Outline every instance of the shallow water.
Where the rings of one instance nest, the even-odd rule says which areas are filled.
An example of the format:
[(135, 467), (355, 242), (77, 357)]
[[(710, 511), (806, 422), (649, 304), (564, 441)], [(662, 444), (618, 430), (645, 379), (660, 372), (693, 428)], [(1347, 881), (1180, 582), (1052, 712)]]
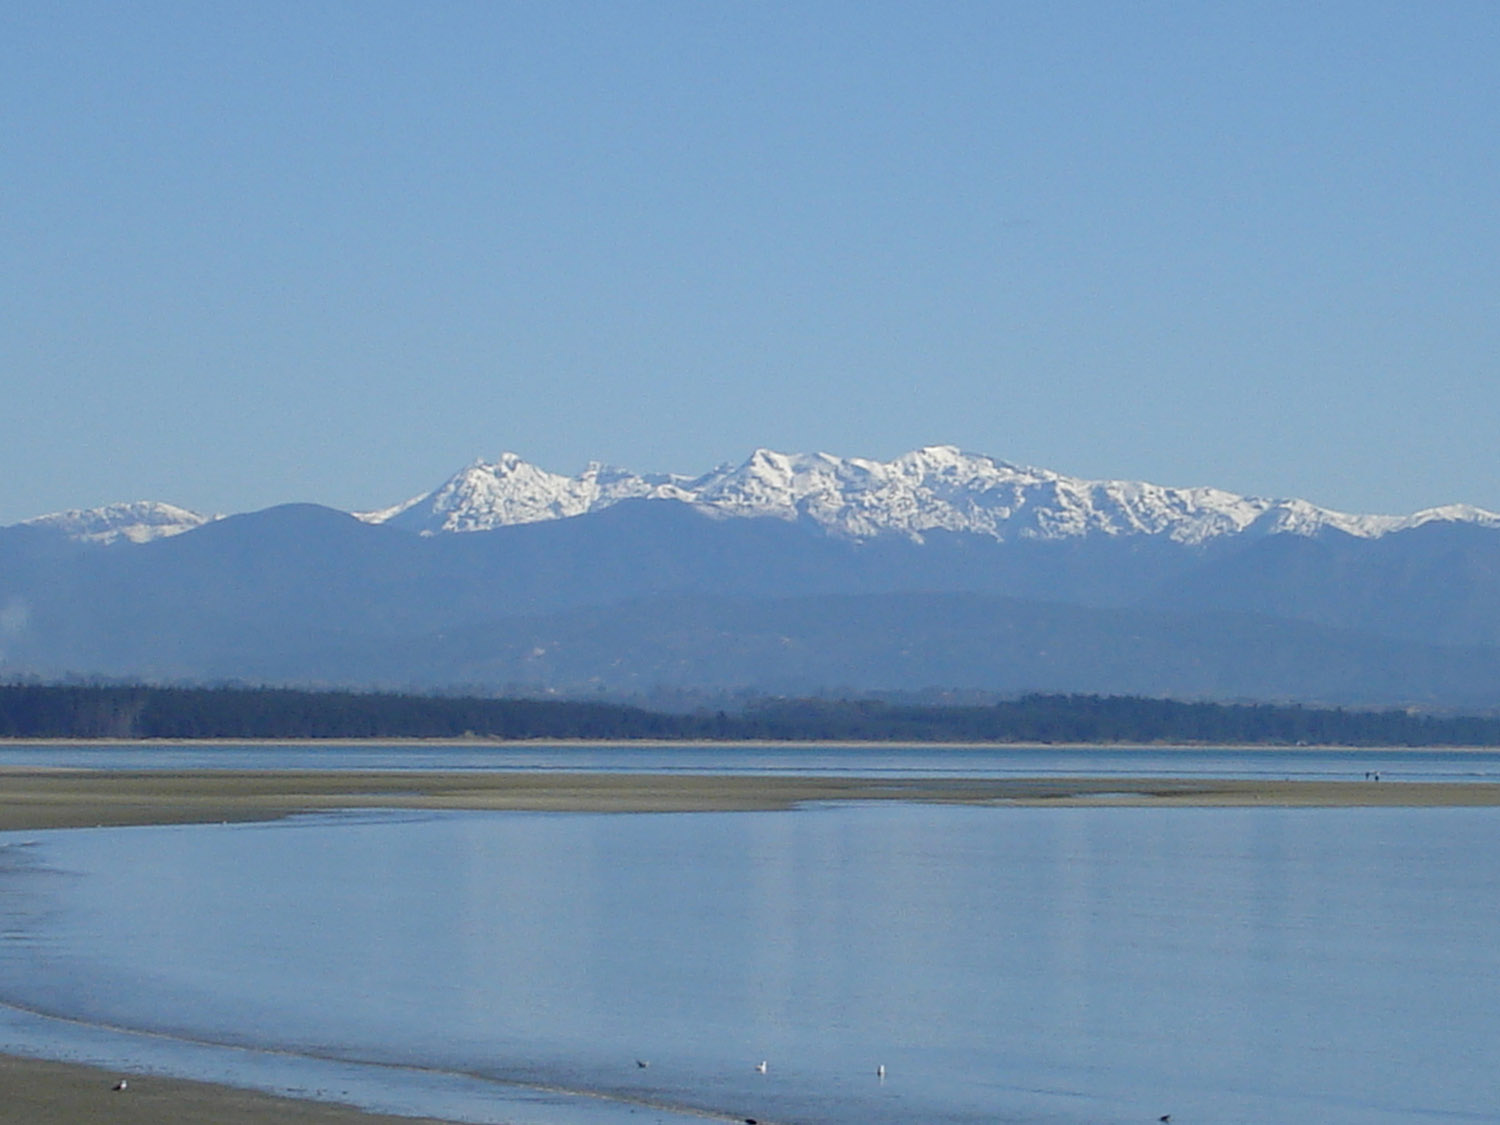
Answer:
[(894, 777), (1191, 777), (1322, 780), (1355, 780), (1375, 771), (1389, 781), (1500, 782), (1500, 749), (1327, 749), (1251, 747), (966, 747), (923, 745), (727, 745), (624, 743), (605, 745), (512, 744), (500, 745), (264, 744), (171, 745), (12, 743), (0, 745), (0, 766), (59, 766), (100, 769), (279, 769), (509, 771), (576, 771), (630, 773)]
[[(781, 1122), (1093, 1122), (1318, 1122), (1500, 1121), (1493, 1048), (1500, 1040), (1500, 809), (989, 809), (882, 804), (743, 814), (353, 814), (253, 825), (109, 829), (0, 835), (0, 1000), (71, 1023), (12, 1013), (2, 1046), (352, 1097), (376, 1108), (534, 1123), (681, 1121), (692, 1111)], [(149, 1040), (101, 1029), (151, 1031)]]

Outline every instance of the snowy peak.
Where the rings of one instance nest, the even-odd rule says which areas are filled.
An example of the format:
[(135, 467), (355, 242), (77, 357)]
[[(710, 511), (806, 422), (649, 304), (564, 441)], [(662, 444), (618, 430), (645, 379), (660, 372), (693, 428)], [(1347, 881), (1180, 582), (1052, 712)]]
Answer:
[(575, 478), (545, 471), (508, 452), (492, 463), (475, 461), (436, 490), (394, 508), (359, 515), (368, 522), (388, 522), (425, 535), (479, 530), (579, 515), (629, 499), (673, 499), (721, 517), (758, 517), (811, 522), (834, 536), (857, 539), (894, 534), (917, 540), (939, 531), (977, 534), (997, 539), (1071, 539), (1094, 535), (1163, 537), (1185, 544), (1202, 544), (1226, 535), (1315, 534), (1327, 528), (1368, 538), (1437, 520), (1456, 520), (1500, 528), (1500, 515), (1458, 505), (1405, 517), (1361, 516), (1333, 512), (1299, 500), (1265, 500), (1208, 488), (1177, 489), (1141, 482), (1083, 480), (938, 445), (912, 451), (889, 462), (757, 449), (742, 464), (722, 467), (696, 478), (676, 475), (643, 476), (593, 463)]
[(77, 541), (107, 544), (122, 540), (138, 543), (177, 535), (200, 526), (218, 517), (205, 516), (170, 504), (147, 501), (139, 501), (83, 510), (76, 509), (40, 516), (23, 522), (23, 526), (41, 527), (58, 531)]
[(566, 477), (534, 466), (509, 451), (494, 462), (475, 461), (435, 490), (387, 510), (355, 514), (369, 523), (386, 523), (425, 535), (447, 532), (468, 532), (580, 515), (631, 498), (663, 498), (690, 500), (690, 495), (680, 487), (680, 479), (666, 476), (642, 477), (592, 462), (578, 477)]

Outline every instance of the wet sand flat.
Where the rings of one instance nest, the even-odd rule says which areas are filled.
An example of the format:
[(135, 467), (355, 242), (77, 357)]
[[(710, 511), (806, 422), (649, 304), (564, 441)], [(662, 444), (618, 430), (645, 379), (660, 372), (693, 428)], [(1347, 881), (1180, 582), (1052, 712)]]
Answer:
[(303, 812), (379, 808), (622, 812), (774, 810), (811, 802), (888, 800), (994, 805), (1269, 807), (1411, 807), (1500, 805), (1500, 784), (1368, 781), (1118, 778), (919, 779), (530, 772), (478, 773), (315, 771), (105, 771), (18, 767), (0, 769), (0, 830), (271, 819)]
[[(85, 1122), (107, 1122), (124, 1125), (270, 1125), (438, 1125), (433, 1120), (367, 1114), (348, 1106), (293, 1099), (206, 1083), (141, 1075), (126, 1075), (82, 1065), (0, 1056), (0, 1125), (78, 1125)], [(128, 1089), (116, 1092), (112, 1087), (124, 1076)]]

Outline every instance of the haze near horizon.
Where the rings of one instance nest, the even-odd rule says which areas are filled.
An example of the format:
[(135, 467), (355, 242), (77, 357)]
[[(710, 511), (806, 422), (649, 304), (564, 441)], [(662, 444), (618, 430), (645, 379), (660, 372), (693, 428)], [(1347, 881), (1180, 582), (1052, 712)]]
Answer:
[(303, 499), (354, 510), (385, 506), (437, 485), (465, 462), (510, 450), (561, 474), (597, 459), (642, 472), (701, 472), (759, 447), (883, 459), (938, 442), (1073, 475), (1298, 497), (1341, 511), (1403, 513), (1454, 502), (1497, 509), (1500, 232), (1491, 202), (1498, 164), (1500, 9), (1484, 4), (1041, 5), (462, 5), (273, 3), (241, 10), (177, 3), (61, 3), (0, 13), (0, 86), (9, 107), (0, 150), (12, 172), (0, 232), (6, 262), (0, 360), (7, 377), (0, 525), (61, 509), (148, 498), (220, 513)]

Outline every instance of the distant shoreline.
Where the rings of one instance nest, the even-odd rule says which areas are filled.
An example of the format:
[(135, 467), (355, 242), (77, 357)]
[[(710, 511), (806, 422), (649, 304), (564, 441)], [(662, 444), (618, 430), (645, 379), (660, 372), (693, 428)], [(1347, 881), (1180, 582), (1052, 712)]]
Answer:
[(1457, 753), (1483, 754), (1500, 752), (1500, 746), (1484, 744), (1407, 746), (1394, 744), (1356, 745), (1345, 743), (1288, 744), (1268, 742), (1231, 742), (1178, 740), (1150, 741), (1040, 741), (889, 739), (728, 739), (681, 737), (655, 738), (556, 738), (544, 737), (506, 738), (495, 736), (455, 737), (372, 736), (315, 738), (301, 737), (120, 738), (41, 738), (0, 736), (0, 749), (28, 746), (92, 748), (113, 747), (139, 748), (241, 746), (314, 748), (318, 747), (485, 748), (553, 747), (607, 749), (698, 747), (730, 749), (942, 749), (1070, 751), (1132, 750), (1161, 751), (1250, 750), (1386, 754)]

